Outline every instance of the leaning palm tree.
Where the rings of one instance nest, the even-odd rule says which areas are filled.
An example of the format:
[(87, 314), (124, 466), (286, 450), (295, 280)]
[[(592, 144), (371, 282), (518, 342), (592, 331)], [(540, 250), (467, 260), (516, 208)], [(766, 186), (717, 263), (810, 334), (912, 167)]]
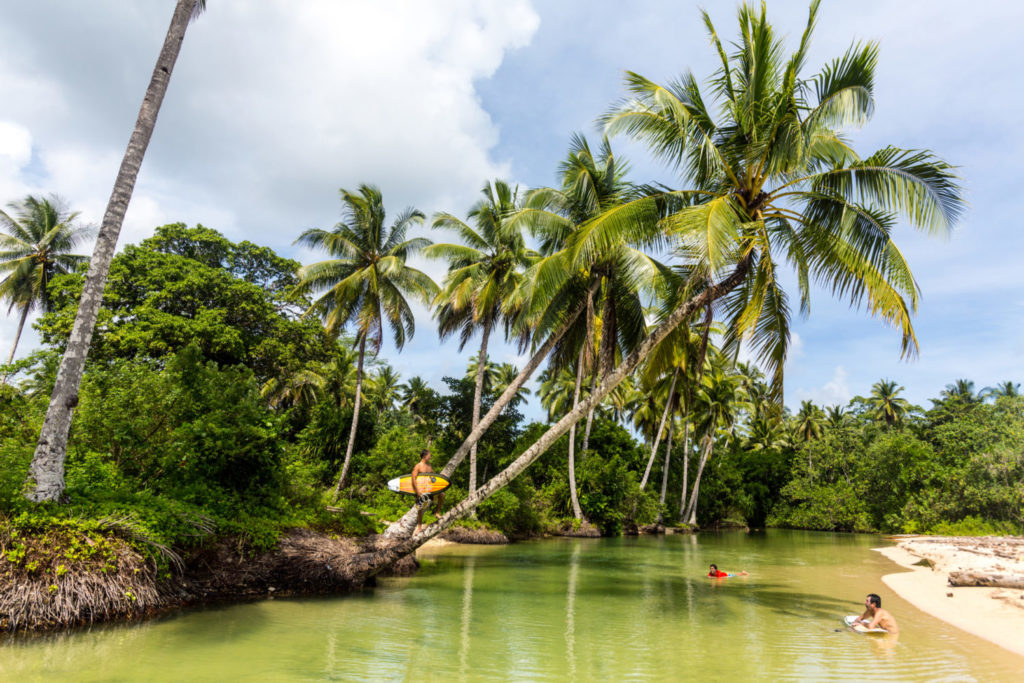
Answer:
[(76, 405), (85, 362), (102, 299), (103, 291), (123, 221), (140, 167), (154, 129), (159, 111), (189, 22), (205, 8), (205, 0), (178, 0), (122, 162), (102, 221), (71, 334), (60, 366), (32, 462), (29, 479), (34, 483), (26, 496), (33, 501), (57, 501), (64, 492), (64, 464), (72, 413)]
[(962, 213), (963, 201), (955, 169), (929, 152), (888, 146), (863, 158), (854, 151), (842, 129), (867, 122), (874, 110), (873, 90), (877, 51), (875, 43), (856, 44), (812, 78), (802, 76), (818, 9), (816, 0), (796, 51), (787, 59), (782, 41), (762, 12), (743, 5), (739, 11), (740, 35), (731, 56), (723, 47), (707, 14), (704, 18), (721, 65), (712, 78), (710, 107), (693, 74), (664, 86), (631, 72), (626, 78), (631, 97), (604, 116), (607, 131), (627, 133), (650, 146), (657, 156), (681, 171), (683, 186), (624, 203), (580, 225), (569, 238), (569, 266), (585, 266), (625, 236), (630, 244), (650, 244), (661, 239), (675, 248), (684, 277), (675, 308), (655, 325), (640, 344), (582, 401), (496, 476), (422, 532), (366, 560), (374, 565), (407, 552), (466, 514), (525, 469), (640, 364), (675, 327), (711, 309), (724, 313), (727, 347), (745, 341), (771, 379), (774, 400), (781, 402), (782, 376), (789, 339), (790, 308), (777, 271), (786, 262), (794, 268), (803, 312), (808, 312), (812, 281), (901, 330), (903, 356), (916, 354), (918, 346), (911, 320), (918, 301), (918, 285), (891, 236), (900, 215), (916, 228), (932, 234), (946, 234)]
[[(485, 375), (489, 337), (495, 325), (503, 325), (506, 339), (510, 336), (513, 317), (506, 307), (520, 281), (522, 273), (537, 255), (527, 248), (521, 227), (509, 220), (518, 208), (517, 190), (500, 180), (485, 185), (482, 191), (484, 197), (469, 211), (468, 218), (476, 228), (448, 213), (438, 213), (433, 222), (433, 228), (450, 230), (456, 233), (465, 244), (434, 244), (424, 250), (424, 255), (430, 258), (443, 258), (448, 261), (449, 269), (444, 288), (435, 299), (435, 314), (442, 340), (456, 331), (460, 333), (460, 352), (478, 328), (482, 335), (476, 370), (471, 428), (475, 428), (479, 422)], [(470, 451), (469, 493), (476, 491), (477, 447), (474, 443)]]
[(325, 251), (334, 258), (305, 266), (299, 270), (299, 282), (295, 288), (295, 295), (319, 294), (307, 311), (322, 318), (329, 334), (336, 335), (347, 325), (355, 326), (355, 345), (358, 349), (352, 423), (342, 471), (334, 490), (335, 498), (339, 493), (349, 472), (361, 404), (365, 354), (368, 342), (374, 356), (379, 352), (384, 336), (383, 326), (386, 320), (398, 350), (415, 332), (415, 321), (407, 296), (427, 304), (437, 292), (437, 286), (426, 274), (407, 265), (407, 258), (431, 243), (425, 238), (406, 238), (407, 228), (423, 220), (423, 214), (415, 209), (406, 209), (389, 228), (385, 227), (385, 212), (381, 192), (375, 187), (363, 184), (356, 192), (340, 189), (344, 218), (332, 230), (310, 229), (302, 233), (295, 243)]
[[(9, 313), (16, 308), (20, 309), (20, 318), (14, 341), (7, 362), (8, 366), (13, 361), (28, 314), (34, 309), (50, 310), (51, 302), (46, 288), (54, 276), (71, 272), (80, 264), (89, 261), (86, 256), (71, 253), (92, 231), (76, 223), (79, 213), (69, 211), (62, 200), (55, 196), (43, 199), (29, 195), (21, 201), (9, 204), (10, 212), (0, 211), (0, 273), (7, 273), (0, 283), (0, 298), (9, 303)], [(8, 379), (5, 372), (2, 383)]]

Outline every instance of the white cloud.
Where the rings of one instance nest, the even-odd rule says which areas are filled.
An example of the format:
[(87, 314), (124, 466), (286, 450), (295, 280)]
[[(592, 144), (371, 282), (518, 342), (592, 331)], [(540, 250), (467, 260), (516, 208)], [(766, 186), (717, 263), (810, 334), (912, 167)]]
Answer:
[(848, 385), (848, 375), (844, 367), (840, 365), (835, 367), (832, 378), (823, 385), (809, 390), (801, 388), (794, 391), (793, 396), (794, 400), (789, 402), (791, 406), (798, 406), (801, 401), (810, 400), (819, 406), (846, 405), (853, 396)]

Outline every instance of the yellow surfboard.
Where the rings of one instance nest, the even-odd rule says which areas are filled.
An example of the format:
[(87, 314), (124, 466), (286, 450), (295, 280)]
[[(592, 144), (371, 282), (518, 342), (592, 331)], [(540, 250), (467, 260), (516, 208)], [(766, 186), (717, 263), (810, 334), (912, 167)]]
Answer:
[[(424, 473), (417, 476), (417, 487), (420, 493), (432, 494), (441, 492), (450, 486), (450, 482), (448, 478), (438, 473)], [(412, 474), (394, 478), (388, 482), (388, 488), (395, 492), (412, 495), (415, 495), (412, 485)]]

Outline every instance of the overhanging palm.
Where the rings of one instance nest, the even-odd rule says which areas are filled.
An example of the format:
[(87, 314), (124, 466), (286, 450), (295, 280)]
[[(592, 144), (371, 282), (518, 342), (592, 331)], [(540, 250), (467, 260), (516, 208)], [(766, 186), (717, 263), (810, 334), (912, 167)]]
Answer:
[(932, 234), (944, 234), (961, 214), (963, 204), (953, 168), (929, 152), (887, 147), (863, 159), (856, 154), (841, 129), (865, 123), (874, 111), (873, 89), (877, 50), (874, 43), (856, 44), (812, 78), (801, 77), (818, 7), (815, 1), (797, 51), (784, 61), (782, 43), (767, 20), (763, 6), (759, 14), (745, 5), (739, 11), (741, 39), (732, 55), (726, 53), (706, 12), (704, 19), (722, 65), (711, 78), (710, 106), (692, 74), (663, 86), (630, 71), (625, 82), (632, 96), (603, 117), (610, 133), (624, 132), (648, 144), (659, 158), (679, 169), (690, 185), (684, 189), (658, 193), (593, 222), (578, 242), (579, 253), (599, 252), (625, 223), (638, 241), (651, 238), (648, 216), (656, 206), (667, 216), (661, 222), (689, 267), (688, 287), (695, 291), (735, 268), (743, 269), (743, 281), (722, 299), (730, 344), (749, 343), (771, 376), (776, 398), (781, 398), (783, 364), (788, 346), (790, 313), (787, 296), (777, 280), (778, 267), (787, 263), (796, 270), (802, 312), (809, 312), (812, 281), (901, 329), (903, 356), (917, 353), (917, 342), (910, 319), (918, 300), (918, 287), (903, 256), (891, 238), (899, 213), (916, 227)]
[(876, 45), (856, 45), (812, 79), (801, 76), (819, 3), (812, 2), (810, 19), (795, 54), (783, 61), (781, 43), (764, 14), (740, 8), (740, 38), (731, 57), (724, 50), (709, 19), (707, 24), (722, 64), (712, 79), (713, 107), (708, 107), (692, 74), (665, 88), (632, 72), (626, 82), (632, 96), (604, 117), (609, 132), (626, 132), (649, 144), (657, 155), (681, 170), (685, 188), (658, 192), (602, 213), (573, 231), (570, 266), (591, 262), (625, 234), (634, 246), (668, 238), (680, 257), (686, 276), (677, 307), (596, 388), (593, 394), (563, 417), (504, 470), (428, 528), (367, 561), (377, 562), (409, 551), (467, 513), (525, 469), (642, 362), (675, 327), (710, 308), (725, 306), (728, 344), (749, 343), (770, 374), (776, 402), (781, 399), (782, 371), (788, 345), (790, 310), (776, 276), (779, 263), (789, 263), (797, 272), (802, 310), (808, 313), (810, 285), (813, 281), (900, 328), (904, 355), (916, 352), (917, 345), (910, 319), (917, 301), (917, 285), (890, 235), (900, 214), (915, 227), (933, 234), (949, 231), (964, 207), (953, 167), (929, 153), (888, 147), (861, 160), (842, 136), (842, 127), (862, 124), (872, 113)]
[[(10, 212), (0, 211), (0, 273), (7, 274), (0, 283), (0, 298), (9, 303), (9, 312), (16, 308), (20, 309), (19, 323), (7, 364), (13, 361), (28, 314), (35, 309), (50, 310), (50, 300), (46, 288), (54, 276), (71, 272), (80, 264), (89, 261), (86, 256), (70, 253), (91, 234), (90, 230), (77, 224), (78, 213), (69, 211), (58, 197), (40, 198), (29, 195), (21, 201), (9, 204)], [(8, 378), (5, 372), (3, 382)]]
[(344, 462), (335, 491), (337, 497), (349, 471), (361, 404), (364, 360), (367, 341), (376, 355), (383, 341), (383, 324), (387, 322), (398, 350), (415, 332), (415, 320), (406, 297), (412, 297), (427, 304), (437, 291), (437, 286), (426, 274), (407, 265), (407, 258), (431, 243), (425, 238), (406, 239), (407, 228), (423, 220), (423, 214), (414, 208), (405, 210), (390, 228), (385, 228), (385, 212), (381, 192), (375, 187), (363, 184), (354, 192), (340, 190), (343, 207), (343, 220), (331, 230), (311, 229), (302, 233), (295, 243), (326, 251), (333, 258), (303, 267), (299, 272), (300, 281), (294, 290), (297, 295), (320, 293), (307, 312), (321, 316), (329, 333), (338, 334), (344, 326), (354, 325), (358, 356), (352, 424)]

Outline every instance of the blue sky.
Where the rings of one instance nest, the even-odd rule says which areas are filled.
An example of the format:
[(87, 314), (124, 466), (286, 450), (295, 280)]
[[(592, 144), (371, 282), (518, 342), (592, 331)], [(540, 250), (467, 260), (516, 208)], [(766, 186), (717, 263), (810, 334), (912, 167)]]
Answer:
[[(464, 214), (486, 179), (501, 177), (528, 187), (549, 184), (574, 130), (598, 138), (594, 120), (620, 96), (625, 68), (663, 82), (689, 69), (703, 79), (715, 66), (695, 2), (526, 2), (309, 2), (210, 0), (208, 11), (189, 30), (120, 241), (137, 242), (163, 222), (200, 222), (233, 238), (255, 240), (308, 263), (317, 257), (290, 245), (305, 227), (330, 227), (338, 218), (337, 189), (368, 181), (380, 185), (393, 215), (406, 206)], [(808, 64), (808, 74), (858, 40), (877, 40), (881, 46), (874, 120), (852, 136), (864, 154), (886, 144), (929, 148), (960, 167), (971, 208), (949, 240), (930, 239), (903, 228), (897, 237), (924, 293), (915, 323), (922, 350), (916, 361), (900, 361), (898, 333), (816, 290), (809, 320), (795, 319), (793, 346), (786, 373), (786, 401), (791, 407), (808, 398), (824, 404), (844, 403), (882, 377), (901, 382), (909, 399), (924, 405), (957, 377), (972, 379), (978, 388), (1005, 380), (1024, 381), (1024, 271), (1019, 262), (1024, 239), (1014, 217), (1024, 141), (1019, 119), (1024, 54), (1016, 34), (1024, 6), (995, 2), (923, 2), (826, 2)], [(27, 194), (59, 192), (91, 222), (98, 223), (174, 3), (0, 0), (0, 202)], [(442, 375), (462, 373), (471, 348), (459, 355), (454, 341), (441, 345), (425, 310), (415, 338), (400, 355), (385, 347), (384, 355), (405, 377), (420, 373), (439, 388)], [(639, 147), (614, 139), (616, 151), (631, 161), (635, 181), (676, 181)], [(805, 2), (775, 2), (768, 9), (778, 29), (796, 39), (806, 20)], [(735, 35), (735, 3), (706, 2), (723, 39)], [(0, 347), (8, 348), (17, 322), (13, 315), (0, 321)], [(496, 360), (517, 360), (514, 349), (497, 347)], [(26, 336), (18, 356), (30, 351), (37, 338)], [(440, 265), (424, 264), (439, 279)]]

